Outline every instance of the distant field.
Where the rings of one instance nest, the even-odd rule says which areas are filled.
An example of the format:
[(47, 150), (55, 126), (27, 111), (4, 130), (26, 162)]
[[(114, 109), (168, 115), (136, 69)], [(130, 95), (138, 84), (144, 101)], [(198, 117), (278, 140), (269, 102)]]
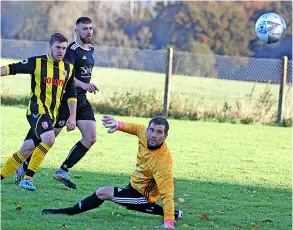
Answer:
[[(190, 77), (175, 75), (172, 80), (172, 91), (173, 95), (189, 102), (194, 103), (198, 101), (202, 101), (206, 107), (223, 107), (224, 102), (233, 103), (237, 100), (247, 100), (247, 95), (251, 94), (252, 89), (255, 89), (251, 100), (257, 100), (264, 91), (267, 84), (216, 79), (196, 77)], [(123, 92), (133, 90), (137, 91), (138, 90), (144, 91), (155, 90), (164, 94), (165, 75), (156, 73), (125, 70), (109, 68), (101, 68), (95, 67), (93, 71), (93, 76), (92, 81), (97, 84), (100, 89), (100, 93), (97, 95), (89, 95), (94, 100), (98, 100), (113, 95), (113, 92)], [(2, 92), (19, 95), (23, 95), (29, 93), (29, 77), (24, 75), (19, 75), (2, 78), (1, 81)], [(279, 85), (270, 85), (271, 89), (270, 92), (275, 100), (278, 101)], [(5, 65), (16, 61), (17, 60), (3, 59), (1, 61), (1, 65)], [(290, 88), (287, 93), (287, 103), (290, 104), (292, 89)]]

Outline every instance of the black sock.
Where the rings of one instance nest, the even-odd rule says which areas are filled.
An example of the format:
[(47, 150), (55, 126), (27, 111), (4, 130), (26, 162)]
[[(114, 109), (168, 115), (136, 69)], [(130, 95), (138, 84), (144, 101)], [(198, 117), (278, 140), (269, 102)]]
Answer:
[(155, 215), (164, 215), (163, 208), (161, 206), (154, 203), (138, 204), (123, 204), (117, 203), (121, 205), (122, 205), (128, 209), (137, 211), (145, 213), (147, 213)]
[(72, 168), (75, 164), (81, 160), (88, 150), (88, 148), (86, 148), (80, 141), (74, 145), (70, 152), (69, 153), (67, 158), (66, 159), (63, 163), (61, 167), (61, 169), (67, 172), (69, 171), (68, 169)]
[[(141, 212), (155, 215), (159, 215), (164, 216), (164, 212), (162, 206), (158, 205), (154, 203), (146, 203), (148, 204), (138, 205), (125, 205), (125, 207), (129, 209), (134, 210)], [(175, 215), (175, 219), (178, 219), (179, 211), (180, 210), (175, 210), (174, 217)]]
[(175, 210), (175, 220), (177, 220), (179, 216), (179, 210)]
[(96, 208), (100, 206), (104, 201), (105, 200), (101, 200), (96, 194), (97, 193), (93, 193), (93, 194), (80, 201), (72, 207), (68, 208), (60, 209), (60, 212), (63, 214), (73, 215), (88, 211)]
[(23, 163), (23, 168), (26, 173), (28, 166), (32, 156), (31, 154)]

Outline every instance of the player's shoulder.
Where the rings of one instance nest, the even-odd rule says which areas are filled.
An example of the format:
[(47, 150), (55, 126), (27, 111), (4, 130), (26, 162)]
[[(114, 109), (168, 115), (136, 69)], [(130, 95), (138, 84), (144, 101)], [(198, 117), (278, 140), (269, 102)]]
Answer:
[(30, 62), (35, 62), (37, 58), (38, 59), (43, 59), (47, 60), (47, 55), (39, 55), (37, 56), (32, 56), (28, 58), (24, 59), (23, 58), (20, 62), (23, 64), (32, 63)]
[(68, 51), (75, 51), (75, 52), (79, 50), (80, 48), (80, 46), (76, 43), (78, 42), (74, 41), (68, 45), (67, 50)]
[(42, 58), (47, 59), (48, 57), (48, 55), (40, 55), (36, 56), (32, 56), (31, 58), (33, 59)]
[(94, 49), (93, 45), (90, 44), (88, 48), (89, 49), (85, 49), (80, 46), (76, 41), (74, 41), (68, 45), (67, 50), (76, 51), (86, 52), (89, 51), (94, 51)]
[(146, 137), (147, 133), (147, 127), (145, 125), (141, 124), (135, 124), (137, 127), (138, 132), (139, 136), (144, 137), (142, 138)]
[(135, 124), (138, 128), (138, 129), (142, 131), (146, 131), (147, 130), (147, 126), (146, 126), (143, 124)]

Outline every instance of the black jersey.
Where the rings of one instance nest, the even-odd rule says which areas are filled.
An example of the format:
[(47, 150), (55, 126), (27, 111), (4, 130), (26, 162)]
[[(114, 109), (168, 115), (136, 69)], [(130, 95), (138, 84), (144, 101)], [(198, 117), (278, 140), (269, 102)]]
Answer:
[[(67, 47), (66, 54), (65, 53), (64, 61), (68, 61), (74, 65), (75, 73), (75, 78), (85, 83), (90, 83), (92, 71), (95, 62), (94, 57), (94, 48), (90, 45), (89, 49), (85, 49), (80, 46), (74, 41)], [(78, 95), (83, 94), (85, 95), (87, 91), (82, 89), (83, 88), (76, 87)]]
[(48, 114), (52, 119), (56, 119), (58, 112), (62, 95), (65, 89), (67, 93), (67, 100), (72, 101), (76, 101), (76, 91), (73, 76), (74, 68), (73, 70), (73, 65), (67, 62), (59, 61), (61, 62), (55, 62), (47, 55), (28, 58), (18, 63), (10, 64), (6, 67), (7, 71), (7, 75), (14, 75), (19, 73), (30, 74), (31, 76), (31, 88), (30, 99), (28, 107), (27, 114), (29, 115), (33, 113), (44, 114)]

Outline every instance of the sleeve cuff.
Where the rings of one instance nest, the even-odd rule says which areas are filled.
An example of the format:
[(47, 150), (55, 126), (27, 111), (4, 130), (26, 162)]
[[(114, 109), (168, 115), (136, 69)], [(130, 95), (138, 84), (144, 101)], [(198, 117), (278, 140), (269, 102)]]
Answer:
[(122, 122), (118, 122), (118, 126), (117, 130), (122, 131), (124, 128), (124, 123)]
[(7, 66), (5, 66), (6, 70), (6, 75), (10, 75), (10, 68), (7, 64)]
[(70, 102), (77, 102), (77, 98), (68, 98), (67, 102), (69, 103)]

